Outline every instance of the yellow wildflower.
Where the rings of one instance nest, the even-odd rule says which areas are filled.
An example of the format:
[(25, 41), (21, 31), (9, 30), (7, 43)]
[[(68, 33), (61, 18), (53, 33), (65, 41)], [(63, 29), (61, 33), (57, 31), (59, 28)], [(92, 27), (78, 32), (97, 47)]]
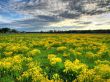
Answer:
[(71, 62), (70, 60), (66, 60), (64, 63), (65, 67), (64, 72), (73, 71), (79, 71), (80, 68), (80, 71), (84, 71), (88, 68), (87, 67), (85, 64), (81, 63), (80, 62), (77, 58), (75, 61)]
[(29, 56), (34, 56), (40, 54), (42, 52), (38, 49), (34, 49), (30, 51), (26, 54)]
[(48, 57), (49, 60), (56, 57), (56, 55), (54, 54), (49, 54)]
[(58, 46), (57, 51), (63, 51), (67, 49), (67, 47), (63, 46), (59, 47)]
[(12, 52), (4, 52), (4, 55), (6, 56), (10, 56), (14, 53)]
[(51, 64), (56, 64), (58, 62), (62, 62), (62, 59), (57, 57), (50, 59)]

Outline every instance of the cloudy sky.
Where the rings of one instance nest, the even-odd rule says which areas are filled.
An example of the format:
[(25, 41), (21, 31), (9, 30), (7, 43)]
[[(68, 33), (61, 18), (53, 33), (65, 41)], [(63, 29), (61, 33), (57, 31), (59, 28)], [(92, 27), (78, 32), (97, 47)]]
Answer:
[(14, 28), (18, 30), (25, 31), (37, 31), (44, 30), (42, 31), (53, 30), (83, 30), (106, 29), (110, 29), (110, 0), (0, 0), (0, 28), (5, 27)]

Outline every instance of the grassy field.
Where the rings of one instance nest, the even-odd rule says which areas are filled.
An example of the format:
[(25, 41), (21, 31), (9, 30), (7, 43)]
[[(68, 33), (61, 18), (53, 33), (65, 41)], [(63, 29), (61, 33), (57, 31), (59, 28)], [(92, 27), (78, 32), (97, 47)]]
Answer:
[(0, 34), (0, 82), (110, 82), (110, 35), (108, 34)]

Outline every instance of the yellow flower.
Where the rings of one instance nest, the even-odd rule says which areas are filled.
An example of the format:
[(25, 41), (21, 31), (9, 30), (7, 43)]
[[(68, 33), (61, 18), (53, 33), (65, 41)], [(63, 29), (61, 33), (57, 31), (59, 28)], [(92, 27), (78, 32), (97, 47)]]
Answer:
[(28, 78), (29, 76), (29, 72), (26, 71), (25, 73), (24, 71), (21, 77), (25, 77)]
[(94, 55), (92, 52), (88, 52), (84, 55), (89, 58), (90, 58), (90, 59), (95, 57), (95, 53)]
[(0, 51), (2, 48), (2, 46), (0, 46)]
[(58, 46), (57, 51), (63, 51), (67, 49), (67, 47), (63, 46), (59, 47)]
[[(81, 63), (80, 62), (77, 58), (75, 61), (71, 62), (70, 60), (66, 60), (64, 63), (65, 68), (64, 71), (65, 72), (67, 73), (69, 71), (77, 71), (77, 72), (84, 71), (88, 68), (87, 67), (85, 64)], [(79, 71), (79, 70), (80, 70), (81, 71)]]
[(13, 46), (15, 45), (11, 46), (9, 50), (11, 49), (13, 52), (18, 52), (19, 47), (17, 46)]
[(55, 80), (59, 80), (60, 78), (59, 74), (55, 73), (56, 74), (53, 74), (52, 78)]
[(10, 68), (12, 65), (12, 63), (7, 61), (7, 63), (5, 60), (4, 62), (0, 62), (0, 68), (9, 69), (10, 69)]
[[(95, 73), (96, 75), (95, 70), (91, 69), (89, 70), (88, 68), (87, 70), (82, 72), (73, 82), (85, 82), (83, 81), (90, 82), (95, 82), (93, 81), (95, 77), (96, 79), (96, 77)], [(98, 80), (98, 82), (99, 82), (99, 81)]]
[(68, 54), (64, 53), (63, 56), (65, 57), (67, 57), (71, 54)]
[(99, 65), (95, 67), (95, 69), (97, 72), (98, 73), (102, 75), (104, 75), (109, 74), (110, 77), (110, 67), (108, 64), (99, 64)]
[(58, 62), (62, 62), (62, 59), (57, 57), (50, 59), (50, 61), (52, 65), (57, 63)]
[(56, 55), (54, 54), (49, 54), (48, 57), (49, 60), (56, 57)]
[(26, 54), (29, 56), (34, 56), (40, 54), (42, 52), (38, 49), (34, 49), (30, 51)]
[(12, 52), (4, 52), (4, 55), (6, 56), (10, 56), (14, 53)]
[(22, 75), (20, 77), (21, 79), (20, 80), (24, 79), (24, 78), (28, 79), (28, 77), (31, 77), (32, 81), (33, 82), (42, 81), (40, 80), (44, 79), (44, 77), (42, 73), (42, 69), (40, 67), (37, 63), (38, 62), (30, 62), (28, 65), (28, 70), (24, 71)]
[(21, 63), (22, 61), (21, 57), (22, 58), (20, 55), (16, 55), (13, 57), (13, 61), (16, 63)]

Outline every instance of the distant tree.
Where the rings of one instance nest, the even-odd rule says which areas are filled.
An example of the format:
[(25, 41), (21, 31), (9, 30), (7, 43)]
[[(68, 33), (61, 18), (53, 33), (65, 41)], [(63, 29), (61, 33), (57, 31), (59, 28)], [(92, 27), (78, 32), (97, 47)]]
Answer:
[(13, 33), (17, 33), (18, 31), (14, 29), (12, 29), (11, 32)]
[(14, 29), (6, 28), (0, 28), (0, 33), (18, 33), (18, 31)]
[(6, 33), (11, 31), (11, 29), (9, 28), (2, 28), (1, 31), (2, 33)]

